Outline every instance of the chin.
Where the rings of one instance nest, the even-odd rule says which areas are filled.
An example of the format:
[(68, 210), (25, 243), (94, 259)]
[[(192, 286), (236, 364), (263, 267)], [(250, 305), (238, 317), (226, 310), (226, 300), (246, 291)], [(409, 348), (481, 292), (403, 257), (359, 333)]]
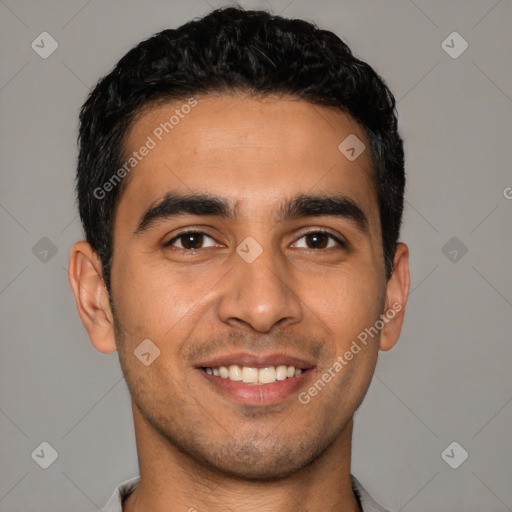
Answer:
[(238, 444), (236, 442), (220, 447), (215, 451), (209, 448), (206, 453), (199, 453), (195, 447), (195, 453), (190, 453), (202, 466), (207, 467), (216, 473), (220, 473), (228, 477), (248, 481), (276, 481), (288, 478), (295, 473), (303, 469), (314, 462), (321, 453), (316, 453), (317, 446), (313, 443), (308, 447), (296, 442), (293, 446), (280, 445), (265, 443), (263, 447), (256, 442), (249, 443), (245, 441)]
[(286, 467), (279, 464), (275, 465), (267, 461), (256, 464), (252, 464), (248, 466), (239, 462), (235, 463), (231, 463), (227, 460), (223, 460), (220, 464), (210, 463), (205, 464), (205, 460), (202, 464), (209, 467), (216, 473), (221, 474), (232, 479), (237, 479), (246, 481), (263, 482), (277, 481), (286, 479), (307, 465), (302, 462), (297, 464), (289, 463)]

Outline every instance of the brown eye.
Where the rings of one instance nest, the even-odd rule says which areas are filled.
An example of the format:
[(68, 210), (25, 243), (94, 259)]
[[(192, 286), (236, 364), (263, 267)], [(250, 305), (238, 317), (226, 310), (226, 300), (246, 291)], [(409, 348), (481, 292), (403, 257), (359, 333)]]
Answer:
[(329, 236), (324, 233), (311, 233), (306, 236), (306, 240), (310, 239), (309, 240), (312, 244), (308, 244), (309, 248), (320, 249), (325, 249), (328, 245), (329, 240)]
[[(329, 232), (321, 231), (311, 231), (313, 232), (306, 233), (301, 236), (299, 240), (303, 239), (306, 240), (306, 244), (298, 247), (309, 249), (328, 249), (337, 245), (345, 248), (345, 244), (340, 240)], [(295, 245), (296, 247), (298, 242), (297, 241)]]
[[(197, 250), (202, 249), (206, 238), (213, 240), (214, 239), (205, 233), (193, 231), (187, 231), (189, 232), (184, 232), (178, 235), (169, 241), (165, 246), (173, 246), (179, 249), (188, 250)], [(180, 245), (174, 245), (178, 241)], [(213, 243), (210, 247), (215, 245)]]

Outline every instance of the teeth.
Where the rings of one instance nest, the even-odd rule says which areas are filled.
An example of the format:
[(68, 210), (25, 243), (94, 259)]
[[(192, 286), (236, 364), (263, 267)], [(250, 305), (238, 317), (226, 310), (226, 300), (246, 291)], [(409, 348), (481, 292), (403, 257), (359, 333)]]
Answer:
[(257, 383), (258, 381), (258, 368), (244, 367), (242, 369), (242, 381), (245, 383)]
[(230, 365), (229, 370), (229, 379), (233, 381), (241, 381), (242, 379), (242, 369), (237, 365)]
[(287, 366), (283, 365), (281, 365), (276, 368), (276, 379), (280, 381), (283, 380), (285, 380), (287, 377)]
[(205, 368), (206, 373), (235, 381), (243, 381), (244, 383), (258, 385), (272, 383), (276, 381), (281, 381), (288, 378), (301, 376), (303, 370), (292, 366), (280, 365), (276, 367), (272, 366), (261, 368), (248, 367), (236, 365), (230, 365), (229, 367), (223, 366), (216, 368)]
[(275, 367), (264, 367), (266, 368), (261, 368), (259, 371), (259, 382), (264, 383), (271, 383), (276, 381), (276, 371)]

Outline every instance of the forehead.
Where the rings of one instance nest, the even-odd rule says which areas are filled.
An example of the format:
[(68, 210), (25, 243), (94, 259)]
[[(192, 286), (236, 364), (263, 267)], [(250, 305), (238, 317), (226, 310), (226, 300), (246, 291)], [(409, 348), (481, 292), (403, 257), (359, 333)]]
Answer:
[[(153, 107), (138, 116), (125, 142), (125, 159), (130, 158), (135, 151), (139, 153), (137, 164), (130, 172), (119, 206), (120, 212), (128, 203), (133, 211), (147, 207), (172, 191), (211, 193), (224, 196), (247, 205), (247, 213), (257, 208), (268, 209), (271, 203), (304, 192), (326, 193), (336, 191), (351, 197), (365, 209), (369, 217), (375, 212), (376, 196), (368, 140), (361, 126), (348, 115), (333, 109), (312, 104), (300, 99), (284, 96), (268, 96), (264, 98), (253, 98), (241, 95), (219, 95), (188, 98)], [(358, 145), (355, 149), (367, 148), (355, 159), (347, 158), (347, 151), (355, 140)]]

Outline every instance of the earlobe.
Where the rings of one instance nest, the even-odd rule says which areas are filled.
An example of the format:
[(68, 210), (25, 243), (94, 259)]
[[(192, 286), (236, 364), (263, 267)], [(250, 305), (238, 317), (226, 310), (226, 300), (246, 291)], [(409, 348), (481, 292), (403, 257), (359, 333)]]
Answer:
[(108, 292), (105, 286), (101, 271), (101, 263), (97, 254), (86, 241), (79, 241), (74, 244), (71, 250), (68, 271), (68, 277), (75, 299), (78, 312), (83, 324), (87, 331), (92, 344), (99, 352), (110, 353), (117, 349), (115, 339), (113, 325), (113, 317), (108, 298)]
[(397, 343), (403, 324), (406, 306), (410, 288), (409, 255), (409, 250), (406, 244), (399, 243), (395, 251), (393, 272), (387, 284), (385, 308), (383, 314), (384, 326), (381, 332), (380, 343), (380, 350), (385, 351), (390, 350)]

